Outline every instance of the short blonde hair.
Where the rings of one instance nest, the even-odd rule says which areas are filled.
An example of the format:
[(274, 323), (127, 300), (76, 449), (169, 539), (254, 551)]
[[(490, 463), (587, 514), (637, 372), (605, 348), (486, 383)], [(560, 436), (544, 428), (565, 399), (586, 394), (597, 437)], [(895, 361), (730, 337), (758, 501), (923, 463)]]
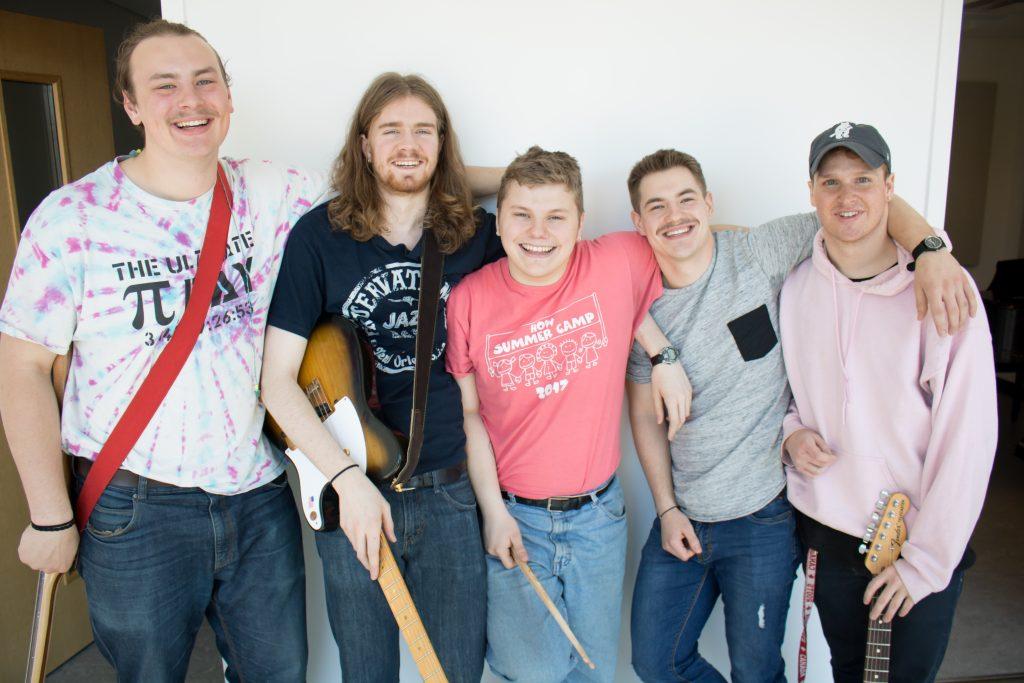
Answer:
[(559, 151), (547, 151), (537, 146), (533, 146), (524, 153), (515, 158), (505, 171), (501, 179), (497, 196), (497, 205), (499, 209), (507, 193), (509, 184), (515, 182), (522, 186), (531, 187), (553, 184), (560, 184), (565, 186), (573, 196), (579, 212), (583, 213), (583, 198), (581, 173), (577, 160), (569, 154)]

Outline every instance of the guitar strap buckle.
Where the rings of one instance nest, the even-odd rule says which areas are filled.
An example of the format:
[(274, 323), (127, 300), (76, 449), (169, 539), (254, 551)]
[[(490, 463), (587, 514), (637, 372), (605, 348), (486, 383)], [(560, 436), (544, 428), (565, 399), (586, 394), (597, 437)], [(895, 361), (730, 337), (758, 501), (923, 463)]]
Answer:
[(408, 486), (404, 483), (400, 482), (396, 482), (392, 485), (392, 489), (396, 492), (403, 493), (411, 491), (416, 490), (417, 487), (413, 486)]

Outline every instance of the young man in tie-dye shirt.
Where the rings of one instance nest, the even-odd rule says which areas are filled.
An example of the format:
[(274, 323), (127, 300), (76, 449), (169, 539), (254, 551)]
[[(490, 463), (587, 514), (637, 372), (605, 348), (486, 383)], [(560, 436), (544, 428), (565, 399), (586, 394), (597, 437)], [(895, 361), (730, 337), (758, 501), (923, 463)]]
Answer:
[[(258, 162), (217, 159), (234, 108), (221, 58), (200, 35), (182, 25), (159, 21), (139, 27), (121, 46), (117, 82), (128, 117), (145, 131), (145, 148), (138, 154), (110, 162), (45, 199), (26, 224), (0, 316), (0, 412), (28, 501), (32, 524), (24, 532), (19, 549), (21, 560), (36, 571), (67, 572), (78, 551), (97, 645), (123, 680), (184, 680), (195, 635), (205, 614), (213, 626), (229, 680), (305, 681), (306, 656), (304, 577), (298, 520), (281, 459), (261, 434), (263, 415), (257, 391), (267, 310), (289, 228), (322, 194), (322, 178)], [(91, 514), (86, 532), (60, 527), (72, 517), (72, 501), (64, 484), (61, 451), (71, 453), (77, 491), (93, 461), (180, 321), (190, 292), (209, 216), (219, 162), (234, 196), (226, 253), (205, 325), (179, 376)], [(49, 378), (54, 359), (74, 348), (61, 414)]]

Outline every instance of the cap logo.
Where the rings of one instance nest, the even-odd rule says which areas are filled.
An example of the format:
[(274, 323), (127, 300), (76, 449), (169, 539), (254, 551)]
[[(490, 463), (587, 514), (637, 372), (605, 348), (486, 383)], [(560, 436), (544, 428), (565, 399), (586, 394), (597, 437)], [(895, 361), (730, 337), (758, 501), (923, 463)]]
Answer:
[(838, 125), (829, 137), (840, 140), (849, 138), (852, 130), (852, 126), (850, 122), (843, 122)]

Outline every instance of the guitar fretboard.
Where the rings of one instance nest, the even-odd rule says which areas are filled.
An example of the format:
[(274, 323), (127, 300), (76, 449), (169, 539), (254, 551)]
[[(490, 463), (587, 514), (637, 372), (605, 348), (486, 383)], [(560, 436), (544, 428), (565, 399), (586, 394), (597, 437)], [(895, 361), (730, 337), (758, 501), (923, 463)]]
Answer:
[[(863, 682), (868, 683), (887, 683), (889, 679), (889, 670), (891, 635), (891, 623), (885, 622), (881, 619), (869, 620), (868, 627)], [(875, 599), (873, 597), (870, 610), (875, 605)]]
[(394, 615), (401, 634), (409, 647), (420, 674), (424, 681), (447, 683), (447, 679), (412, 600), (410, 593), (396, 563), (386, 539), (382, 533), (381, 540), (380, 567), (378, 582)]

